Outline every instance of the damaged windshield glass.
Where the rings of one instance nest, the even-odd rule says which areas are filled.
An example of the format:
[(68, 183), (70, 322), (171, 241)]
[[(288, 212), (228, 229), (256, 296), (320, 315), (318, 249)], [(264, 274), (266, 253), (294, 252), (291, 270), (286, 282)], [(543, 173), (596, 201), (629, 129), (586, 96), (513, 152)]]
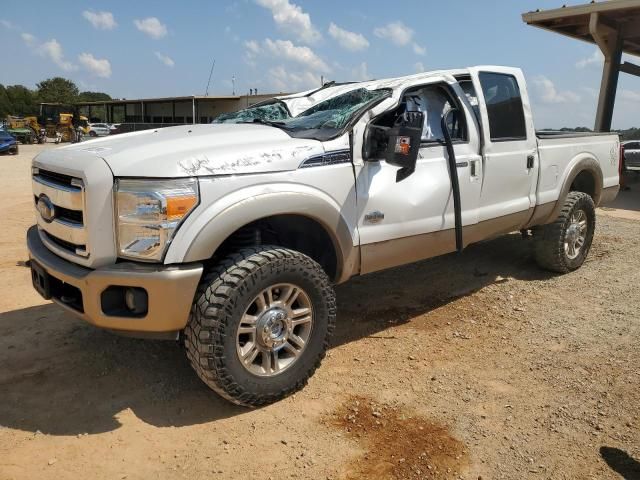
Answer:
[(273, 100), (268, 103), (258, 104), (236, 112), (226, 113), (220, 115), (213, 120), (212, 123), (243, 123), (255, 121), (273, 122), (291, 118), (289, 111), (285, 103), (279, 100)]
[(339, 133), (368, 108), (391, 95), (391, 90), (368, 90), (363, 87), (326, 100), (303, 112), (296, 117), (284, 120), (278, 126), (294, 137), (301, 138), (311, 138), (323, 141), (331, 138)]

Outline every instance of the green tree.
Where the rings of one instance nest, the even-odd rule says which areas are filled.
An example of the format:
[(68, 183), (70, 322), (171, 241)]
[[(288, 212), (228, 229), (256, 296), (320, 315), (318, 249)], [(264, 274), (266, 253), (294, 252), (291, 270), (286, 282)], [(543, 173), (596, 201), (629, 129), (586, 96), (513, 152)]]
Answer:
[(0, 120), (4, 118), (11, 113), (12, 108), (11, 103), (5, 89), (4, 85), (0, 84)]
[(52, 103), (59, 103), (68, 104), (73, 103), (78, 100), (79, 91), (78, 87), (70, 80), (60, 77), (56, 77), (47, 79), (37, 84), (37, 94), (39, 102)]
[(38, 113), (38, 106), (33, 91), (22, 85), (6, 86), (6, 94), (11, 105), (11, 111), (7, 114), (20, 115), (33, 115)]
[(112, 99), (108, 94), (100, 92), (94, 92), (86, 91), (80, 93), (78, 97), (78, 101), (83, 102), (107, 101)]

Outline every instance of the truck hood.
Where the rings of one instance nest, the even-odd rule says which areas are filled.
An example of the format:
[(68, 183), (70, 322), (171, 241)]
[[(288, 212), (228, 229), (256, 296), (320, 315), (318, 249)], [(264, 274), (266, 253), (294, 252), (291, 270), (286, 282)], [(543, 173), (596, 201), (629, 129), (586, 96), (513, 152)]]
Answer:
[(292, 138), (286, 133), (278, 128), (257, 124), (196, 124), (136, 132), (97, 139), (42, 152), (38, 157), (39, 162), (46, 162), (49, 156), (58, 161), (66, 154), (75, 157), (87, 155), (87, 162), (93, 157), (100, 157), (106, 162), (116, 177), (140, 176), (159, 177), (177, 177), (258, 173), (294, 170), (308, 157), (324, 154), (323, 143), (313, 140)]

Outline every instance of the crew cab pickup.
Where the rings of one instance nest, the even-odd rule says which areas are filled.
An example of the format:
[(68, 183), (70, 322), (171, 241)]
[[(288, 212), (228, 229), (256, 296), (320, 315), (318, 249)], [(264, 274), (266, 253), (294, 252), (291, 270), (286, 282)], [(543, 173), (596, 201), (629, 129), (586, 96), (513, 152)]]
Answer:
[(181, 126), (126, 134), (42, 152), (32, 162), (32, 181), (37, 222), (27, 233), (33, 283), (37, 291), (98, 327), (140, 336), (181, 339), (194, 370), (208, 386), (230, 401), (249, 407), (271, 403), (302, 388), (321, 362), (337, 317), (333, 285), (361, 275), (460, 250), (473, 243), (514, 231), (532, 232), (534, 255), (541, 267), (564, 274), (580, 267), (588, 253), (595, 229), (595, 206), (615, 198), (619, 187), (620, 145), (618, 135), (535, 133), (524, 76), (518, 68), (474, 67), (341, 86), (320, 100), (305, 96), (306, 110), (292, 114), (286, 99), (275, 119), (240, 114), (235, 123)]

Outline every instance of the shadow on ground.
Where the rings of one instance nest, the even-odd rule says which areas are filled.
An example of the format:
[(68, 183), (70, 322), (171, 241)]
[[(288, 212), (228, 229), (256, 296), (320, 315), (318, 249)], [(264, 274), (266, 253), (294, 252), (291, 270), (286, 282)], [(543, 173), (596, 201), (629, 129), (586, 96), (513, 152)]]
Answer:
[[(0, 425), (26, 431), (60, 435), (107, 432), (119, 428), (118, 414), (129, 408), (141, 420), (158, 427), (195, 425), (241, 414), (248, 410), (231, 405), (208, 390), (192, 371), (180, 347), (174, 342), (157, 342), (119, 337), (80, 322), (54, 305), (49, 304), (0, 314), (0, 417)], [(510, 235), (493, 241), (469, 247), (462, 255), (455, 254), (359, 278), (337, 288), (339, 303), (338, 327), (333, 342), (333, 347), (385, 331), (391, 319), (403, 322), (508, 277), (526, 280), (541, 280), (549, 276), (537, 268), (530, 255), (530, 245), (518, 235)]]
[(600, 453), (603, 459), (612, 470), (622, 476), (623, 479), (628, 480), (640, 480), (640, 462), (631, 457), (628, 453), (622, 450), (615, 448), (604, 446), (600, 448)]

